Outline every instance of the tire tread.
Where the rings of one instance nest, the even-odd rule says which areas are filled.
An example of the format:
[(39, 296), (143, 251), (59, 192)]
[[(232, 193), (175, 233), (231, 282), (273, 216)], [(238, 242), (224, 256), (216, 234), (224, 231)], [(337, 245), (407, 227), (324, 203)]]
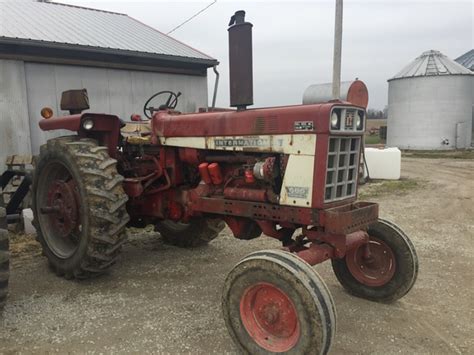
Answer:
[[(273, 263), (287, 270), (300, 285), (304, 285), (305, 290), (310, 293), (314, 303), (321, 317), (323, 333), (322, 341), (319, 354), (327, 354), (334, 339), (336, 328), (336, 315), (334, 302), (330, 293), (325, 283), (311, 266), (294, 254), (285, 251), (277, 250), (262, 250), (250, 254), (246, 256), (238, 262), (226, 279), (224, 286), (224, 291), (222, 300), (225, 320), (230, 333), (237, 346), (243, 351), (247, 351), (244, 344), (241, 343), (233, 329), (228, 315), (226, 309), (229, 305), (227, 298), (231, 289), (233, 281), (236, 279), (235, 270), (240, 270), (244, 273), (247, 267), (245, 263), (252, 263), (260, 261), (265, 261)], [(316, 353), (314, 348), (305, 350), (309, 353)], [(263, 349), (258, 353), (267, 354)], [(298, 350), (292, 349), (288, 352), (291, 353)]]
[[(372, 233), (391, 247), (398, 259), (397, 264), (397, 270), (393, 278), (386, 285), (375, 287), (366, 286), (356, 280), (352, 275), (346, 265), (345, 259), (336, 259), (332, 260), (332, 264), (333, 270), (337, 279), (347, 292), (355, 296), (377, 302), (386, 303), (392, 303), (404, 296), (411, 290), (417, 279), (419, 264), (415, 248), (407, 235), (397, 226), (393, 223), (384, 219), (380, 219), (369, 227), (369, 236)], [(402, 267), (405, 272), (397, 271)]]
[(7, 230), (3, 229), (0, 229), (0, 311), (3, 309), (5, 304), (8, 293), (9, 273), (10, 264), (9, 243), (9, 238)]
[[(57, 263), (52, 268), (59, 277), (82, 279), (92, 277), (103, 273), (116, 262), (122, 246), (126, 239), (126, 231), (125, 227), (129, 220), (126, 205), (128, 199), (121, 184), (123, 177), (118, 174), (116, 166), (117, 161), (109, 156), (107, 147), (99, 146), (94, 139), (80, 139), (76, 136), (68, 136), (50, 140), (41, 148), (40, 159), (48, 159), (48, 154), (60, 150), (66, 152), (75, 162), (76, 170), (85, 187), (84, 201), (89, 205), (89, 217), (88, 246), (80, 263), (67, 270), (50, 257), (50, 263)], [(48, 247), (38, 221), (35, 201), (32, 207), (35, 215), (34, 225), (37, 230), (37, 238), (42, 245), (44, 253), (48, 256)], [(34, 176), (33, 191), (37, 188), (38, 177)]]

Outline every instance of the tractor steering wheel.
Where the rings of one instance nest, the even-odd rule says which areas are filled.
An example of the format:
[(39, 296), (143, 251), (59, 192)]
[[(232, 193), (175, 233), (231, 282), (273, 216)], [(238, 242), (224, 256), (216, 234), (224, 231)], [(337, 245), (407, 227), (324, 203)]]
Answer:
[[(166, 91), (161, 91), (157, 93), (156, 93), (149, 98), (144, 105), (143, 110), (145, 116), (149, 119), (151, 119), (154, 112), (165, 109), (175, 109), (177, 105), (179, 96), (181, 96), (181, 92), (175, 93), (171, 91), (165, 90)], [(164, 94), (169, 94), (169, 96), (165, 104), (160, 105), (158, 108), (156, 108), (152, 106), (148, 106), (151, 100), (152, 100), (156, 97)]]

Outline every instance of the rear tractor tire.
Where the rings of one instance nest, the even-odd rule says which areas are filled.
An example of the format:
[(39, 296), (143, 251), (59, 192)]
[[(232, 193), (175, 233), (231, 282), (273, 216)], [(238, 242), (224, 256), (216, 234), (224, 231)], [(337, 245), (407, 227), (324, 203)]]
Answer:
[(157, 224), (156, 228), (160, 233), (165, 243), (184, 248), (189, 248), (202, 246), (207, 244), (218, 236), (220, 232), (224, 229), (225, 224), (221, 219), (196, 218), (187, 223), (174, 222), (170, 220), (161, 221)]
[(265, 250), (250, 254), (240, 261), (229, 274), (225, 282), (222, 300), (223, 313), (226, 325), (232, 338), (237, 346), (243, 353), (258, 354), (272, 354), (276, 353), (295, 354), (327, 354), (335, 335), (336, 327), (336, 315), (334, 303), (330, 293), (324, 282), (311, 266), (295, 255), (287, 252), (275, 250)]
[(413, 245), (408, 237), (402, 230), (392, 223), (383, 219), (379, 220), (368, 227), (370, 256), (367, 258), (364, 253), (366, 246), (362, 246), (348, 252), (344, 259), (332, 259), (333, 269), (337, 278), (342, 285), (350, 294), (373, 301), (388, 303), (394, 302), (408, 293), (415, 283), (418, 272), (418, 258)]
[(61, 277), (82, 279), (101, 274), (114, 264), (126, 239), (125, 227), (129, 219), (125, 206), (128, 199), (122, 187), (123, 177), (117, 173), (116, 160), (110, 158), (106, 147), (99, 146), (94, 139), (79, 139), (76, 135), (49, 140), (41, 149), (33, 180), (33, 199), (34, 225), (37, 231), (37, 237), (42, 246), (43, 254), (47, 257), (52, 268)]
[(0, 311), (2, 311), (4, 307), (8, 293), (9, 273), (9, 239), (8, 232), (6, 229), (6, 213), (4, 208), (0, 208)]

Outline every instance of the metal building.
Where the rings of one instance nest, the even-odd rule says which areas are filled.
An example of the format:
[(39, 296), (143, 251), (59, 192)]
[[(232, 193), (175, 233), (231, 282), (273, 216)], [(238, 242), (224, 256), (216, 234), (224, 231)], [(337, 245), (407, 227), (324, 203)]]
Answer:
[[(467, 52), (459, 57), (455, 59), (456, 62), (462, 65), (473, 72), (474, 72), (474, 49), (471, 49), (471, 50)], [(472, 131), (471, 146), (473, 146), (474, 148), (474, 105), (473, 103), (472, 118)]]
[(423, 53), (392, 78), (389, 79), (387, 137), (387, 145), (404, 149), (437, 150), (460, 149), (470, 147), (472, 134), (472, 117), (474, 85), (474, 75), (470, 71), (438, 51), (431, 50)]
[(134, 113), (142, 114), (145, 101), (153, 94), (162, 90), (182, 91), (177, 109), (186, 112), (193, 112), (202, 107), (207, 107), (207, 69), (217, 64), (216, 60), (124, 14), (115, 13), (55, 3), (32, 1), (0, 1), (0, 172), (3, 168), (6, 156), (13, 154), (38, 154), (40, 145), (48, 138), (58, 133), (43, 133), (38, 126), (41, 108), (47, 106), (52, 108), (56, 115), (67, 114), (59, 108), (61, 91), (86, 88), (89, 95), (90, 111), (113, 113), (126, 120)]
[(474, 71), (474, 49), (471, 49), (471, 50), (467, 52), (459, 57), (455, 59), (456, 62), (462, 65), (468, 69), (472, 71)]

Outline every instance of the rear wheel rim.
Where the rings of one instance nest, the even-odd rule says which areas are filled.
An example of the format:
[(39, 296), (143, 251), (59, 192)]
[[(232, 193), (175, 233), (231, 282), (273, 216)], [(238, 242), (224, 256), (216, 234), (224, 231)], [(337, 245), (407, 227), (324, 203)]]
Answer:
[(80, 216), (80, 197), (77, 184), (70, 171), (62, 162), (56, 160), (47, 164), (42, 170), (37, 190), (37, 201), (36, 205), (38, 213), (38, 217), (43, 236), (48, 247), (57, 257), (65, 259), (70, 257), (78, 250), (82, 228), (82, 222)]
[[(363, 245), (355, 249), (348, 252), (346, 256), (346, 263), (350, 272), (355, 279), (366, 286), (377, 287), (385, 285), (393, 278), (397, 266), (395, 256), (391, 248), (383, 241), (370, 235), (369, 246)], [(367, 258), (366, 251), (367, 246), (369, 248), (370, 254)]]
[(240, 302), (240, 314), (243, 325), (252, 339), (260, 346), (266, 350), (274, 352), (284, 352), (293, 348), (298, 341), (300, 334), (300, 330), (296, 308), (290, 298), (279, 288), (269, 283), (262, 282), (251, 286), (245, 290)]

